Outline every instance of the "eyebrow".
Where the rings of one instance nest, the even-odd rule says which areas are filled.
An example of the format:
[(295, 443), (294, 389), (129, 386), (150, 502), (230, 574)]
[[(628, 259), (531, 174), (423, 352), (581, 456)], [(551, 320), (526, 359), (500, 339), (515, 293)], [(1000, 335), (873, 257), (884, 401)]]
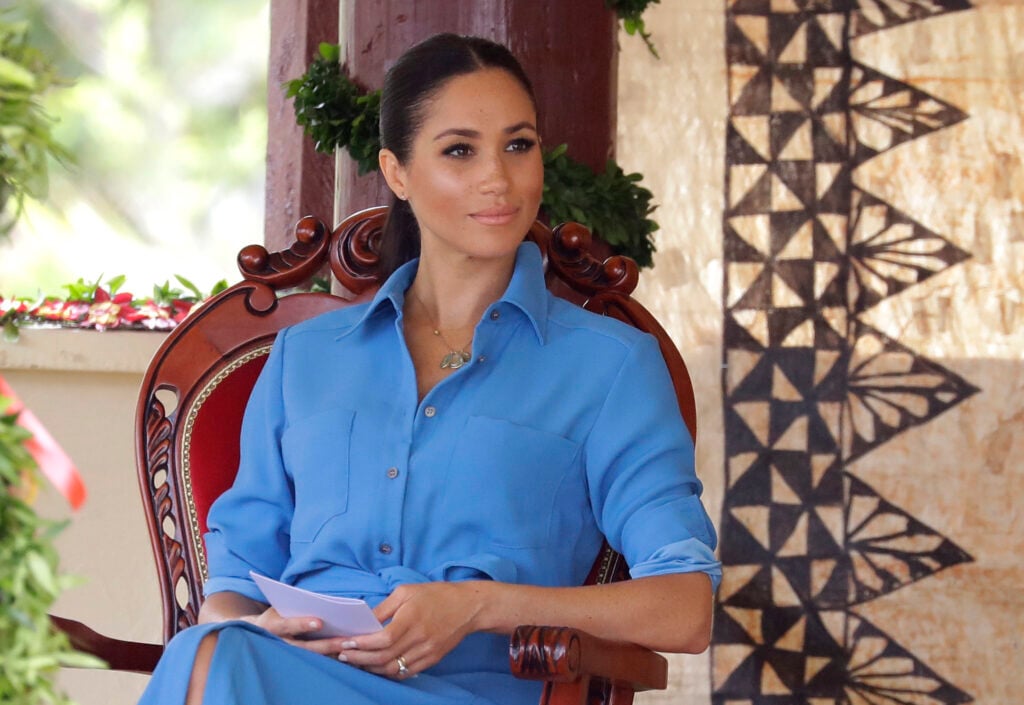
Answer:
[[(448, 136), (458, 136), (477, 139), (481, 137), (481, 133), (475, 130), (463, 128), (450, 128), (441, 132), (434, 137), (434, 142)], [(528, 121), (522, 121), (504, 129), (505, 134), (512, 134), (523, 129), (528, 129), (537, 132), (535, 125)]]

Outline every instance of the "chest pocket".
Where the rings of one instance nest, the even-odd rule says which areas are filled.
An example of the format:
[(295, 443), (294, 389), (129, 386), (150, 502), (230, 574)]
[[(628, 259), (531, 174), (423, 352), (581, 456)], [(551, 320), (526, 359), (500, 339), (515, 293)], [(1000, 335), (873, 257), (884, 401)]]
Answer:
[(446, 477), (443, 521), (453, 524), (460, 531), (467, 531), (479, 536), (482, 545), (491, 544), (512, 548), (536, 548), (548, 545), (557, 501), (573, 503), (584, 490), (582, 483), (571, 483), (571, 471), (578, 456), (578, 444), (556, 434), (498, 419), (477, 416), (470, 418), (456, 445)]
[(292, 540), (302, 542), (313, 541), (320, 530), (329, 520), (347, 512), (349, 496), (350, 448), (352, 430), (355, 413), (351, 410), (335, 408), (323, 411), (301, 420), (286, 430), (282, 438), (282, 451), (286, 468), (294, 483), (295, 509), (291, 524)]

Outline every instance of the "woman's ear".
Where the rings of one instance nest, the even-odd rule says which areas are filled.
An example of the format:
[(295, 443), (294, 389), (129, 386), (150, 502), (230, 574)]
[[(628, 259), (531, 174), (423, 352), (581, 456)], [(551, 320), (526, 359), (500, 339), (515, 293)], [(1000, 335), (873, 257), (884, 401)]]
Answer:
[(385, 148), (380, 150), (378, 155), (378, 159), (380, 170), (384, 177), (387, 184), (394, 194), (401, 200), (407, 200), (407, 196), (405, 186), (405, 175), (404, 170), (397, 157), (391, 150)]

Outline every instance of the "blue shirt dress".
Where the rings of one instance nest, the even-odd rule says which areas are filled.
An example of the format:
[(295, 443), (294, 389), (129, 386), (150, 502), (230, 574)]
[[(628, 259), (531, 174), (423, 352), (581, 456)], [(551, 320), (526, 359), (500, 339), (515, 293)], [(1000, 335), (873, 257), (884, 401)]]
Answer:
[[(235, 484), (211, 507), (206, 543), (211, 576), (204, 592), (234, 591), (263, 602), (265, 598), (249, 577), (250, 570), (317, 592), (363, 598), (375, 606), (400, 583), (483, 579), (547, 586), (582, 584), (605, 538), (626, 557), (633, 577), (701, 571), (717, 586), (722, 571), (713, 554), (717, 536), (701, 501), (692, 445), (655, 339), (613, 319), (597, 316), (552, 295), (545, 287), (541, 255), (533, 243), (523, 243), (518, 250), (514, 275), (504, 295), (488, 308), (475, 330), (471, 361), (442, 381), (419, 402), (414, 368), (402, 335), (404, 294), (415, 276), (416, 260), (397, 270), (370, 303), (325, 314), (281, 332), (253, 392), (243, 422), (240, 467)], [(141, 703), (181, 703), (198, 641), (212, 630), (221, 630), (206, 690), (207, 703), (499, 703), (531, 703), (539, 700), (540, 684), (515, 679), (509, 674), (507, 636), (473, 633), (438, 664), (416, 678), (395, 682), (289, 645), (248, 624), (231, 622), (190, 628), (173, 639)]]

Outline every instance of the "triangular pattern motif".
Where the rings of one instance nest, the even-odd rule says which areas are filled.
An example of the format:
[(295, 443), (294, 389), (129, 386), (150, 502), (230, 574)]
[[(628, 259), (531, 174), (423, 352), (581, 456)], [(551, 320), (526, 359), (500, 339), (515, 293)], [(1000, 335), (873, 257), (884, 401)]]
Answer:
[(861, 312), (915, 284), (919, 283), (969, 258), (969, 254), (877, 197), (855, 188), (852, 194), (853, 208), (851, 234), (848, 249), (851, 265), (849, 300), (853, 309)]
[(974, 701), (970, 695), (950, 684), (916, 658), (907, 649), (896, 643), (873, 624), (851, 612), (848, 616), (847, 629), (854, 647), (849, 656), (848, 682), (845, 689), (848, 703), (863, 703), (869, 705), (958, 705)]
[(848, 461), (855, 460), (902, 432), (931, 420), (976, 393), (980, 390), (943, 367), (916, 354), (909, 349), (857, 320), (852, 338), (847, 386), (845, 440), (842, 456)]
[(853, 63), (849, 99), (851, 121), (855, 140), (853, 144), (853, 164), (860, 164), (882, 152), (949, 126), (966, 119), (966, 113), (931, 95), (861, 64)]
[(886, 500), (850, 472), (847, 465), (896, 435), (931, 420), (978, 391), (963, 379), (867, 326), (860, 318), (869, 308), (962, 262), (969, 254), (854, 182), (854, 168), (875, 155), (959, 122), (967, 115), (952, 105), (852, 60), (849, 43), (859, 35), (969, 7), (961, 0), (725, 0), (730, 118), (727, 130), (726, 207), (724, 218), (724, 406), (727, 486), (720, 525), (724, 575), (716, 609), (712, 656), (713, 705), (887, 705), (906, 702), (955, 705), (971, 699), (853, 611), (853, 607), (972, 558), (952, 541)]
[(854, 604), (874, 599), (942, 570), (972, 560), (965, 551), (948, 539), (885, 500), (866, 484), (855, 477), (848, 476), (847, 546), (849, 550), (851, 587), (850, 602)]
[(856, 37), (910, 22), (918, 21), (940, 15), (970, 9), (971, 3), (967, 0), (856, 0), (857, 7), (852, 18), (851, 37)]

